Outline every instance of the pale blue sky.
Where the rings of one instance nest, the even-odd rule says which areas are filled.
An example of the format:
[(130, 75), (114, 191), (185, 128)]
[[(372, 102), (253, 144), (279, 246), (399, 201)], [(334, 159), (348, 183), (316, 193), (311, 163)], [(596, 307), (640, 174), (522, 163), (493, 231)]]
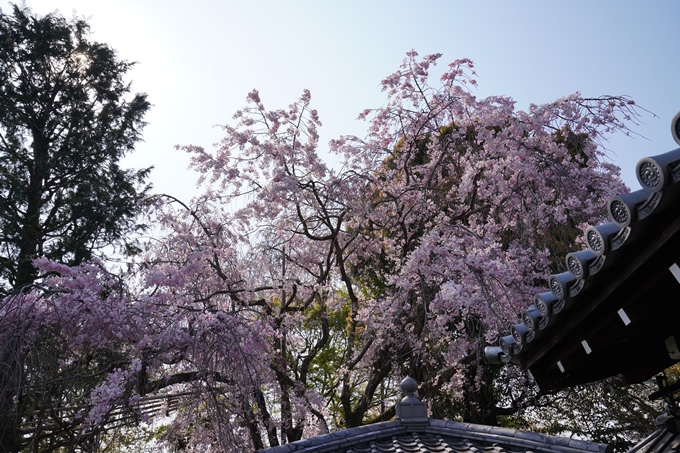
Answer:
[(116, 47), (121, 58), (140, 62), (131, 75), (134, 90), (147, 92), (154, 106), (149, 114), (143, 142), (126, 162), (135, 167), (156, 165), (152, 177), (157, 192), (168, 192), (187, 200), (194, 194), (195, 175), (186, 169), (188, 159), (173, 148), (176, 143), (209, 146), (223, 135), (220, 129), (211, 126), (229, 122), (234, 111), (242, 107), (247, 93), (256, 87), (268, 108), (284, 107), (296, 99), (305, 87), (311, 89), (313, 107), (317, 108), (324, 124), (321, 130), (322, 145), (340, 134), (363, 135), (365, 123), (354, 121), (361, 109), (381, 106), (385, 99), (378, 82), (399, 67), (406, 51), (416, 49), (420, 54), (443, 53), (440, 68), (456, 58), (468, 57), (476, 63), (479, 97), (502, 94), (515, 98), (518, 108), (555, 99), (578, 90), (588, 96), (627, 94), (660, 117), (646, 116), (644, 125), (635, 129), (650, 140), (611, 137), (612, 159), (621, 166), (624, 179), (633, 189), (640, 188), (634, 176), (635, 163), (642, 157), (663, 153), (677, 147), (670, 134), (670, 120), (680, 107), (680, 1), (470, 1), (260, 1), (86, 0), (33, 0), (26, 3), (39, 15), (58, 9), (69, 17), (73, 12), (89, 18), (95, 38)]

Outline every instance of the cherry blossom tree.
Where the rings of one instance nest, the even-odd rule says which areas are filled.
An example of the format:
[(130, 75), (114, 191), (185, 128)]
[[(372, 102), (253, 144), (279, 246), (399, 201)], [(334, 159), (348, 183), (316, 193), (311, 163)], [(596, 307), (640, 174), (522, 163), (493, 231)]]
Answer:
[[(531, 106), (528, 112), (514, 111), (514, 102), (506, 97), (475, 98), (466, 87), (474, 84), (471, 61), (461, 60), (452, 63), (436, 89), (428, 85), (428, 69), (439, 56), (430, 56), (418, 62), (411, 53), (400, 70), (382, 82), (389, 96), (387, 107), (362, 114), (373, 119), (367, 140), (344, 140), (335, 145), (349, 156), (350, 168), (377, 168), (376, 172), (365, 172), (375, 195), (371, 200), (369, 222), (361, 226), (370, 236), (355, 267), (370, 270), (368, 282), (379, 295), (365, 307), (378, 332), (386, 325), (392, 325), (386, 338), (407, 345), (408, 356), (401, 368), (422, 381), (421, 392), (459, 402), (452, 412), (441, 414), (494, 425), (498, 416), (513, 413), (526, 395), (525, 391), (508, 407), (500, 407), (494, 388), (494, 373), (482, 363), (481, 348), (504, 331), (550, 273), (550, 257), (561, 258), (558, 252), (572, 246), (579, 224), (596, 222), (603, 214), (603, 198), (626, 191), (614, 166), (607, 164), (602, 147), (602, 134), (627, 128), (615, 115), (630, 119), (632, 102), (624, 98), (583, 98), (579, 93), (542, 106)], [(404, 336), (393, 336), (395, 323)]]
[[(262, 361), (263, 346), (257, 321), (238, 311), (230, 311), (215, 304), (207, 305), (192, 294), (192, 287), (179, 274), (167, 275), (162, 265), (140, 276), (134, 293), (120, 276), (107, 271), (100, 262), (70, 268), (39, 259), (35, 264), (43, 272), (54, 273), (40, 289), (6, 298), (0, 310), (2, 373), (13, 374), (8, 380), (15, 385), (13, 399), (9, 404), (18, 420), (16, 444), (3, 446), (9, 451), (19, 451), (24, 448), (39, 451), (60, 451), (64, 449), (95, 450), (100, 436), (110, 429), (133, 424), (174, 411), (174, 423), (168, 430), (168, 436), (182, 445), (191, 430), (191, 435), (222, 449), (251, 444), (248, 415), (259, 396), (259, 383), (268, 376), (268, 365)], [(4, 429), (10, 429), (7, 414), (3, 414)]]
[[(497, 423), (497, 416), (515, 413), (529, 395), (522, 391), (502, 407), (495, 372), (483, 364), (481, 348), (503, 332), (550, 272), (552, 253), (572, 246), (581, 223), (598, 221), (603, 214), (601, 199), (625, 191), (615, 166), (607, 163), (603, 145), (607, 132), (629, 132), (627, 123), (636, 119), (635, 105), (625, 97), (584, 98), (578, 93), (546, 105), (532, 106), (528, 112), (516, 111), (512, 100), (501, 96), (478, 100), (467, 87), (476, 85), (470, 60), (452, 62), (436, 88), (428, 84), (428, 70), (440, 56), (429, 56), (419, 61), (413, 51), (400, 70), (382, 82), (389, 99), (386, 107), (361, 114), (371, 122), (367, 138), (345, 137), (331, 143), (331, 150), (345, 159), (341, 171), (333, 171), (320, 161), (317, 151), (318, 114), (310, 108), (308, 91), (287, 110), (267, 111), (256, 90), (248, 95), (248, 107), (235, 115), (237, 125), (224, 127), (227, 135), (213, 153), (192, 145), (182, 148), (192, 154), (194, 167), (216, 188), (211, 200), (228, 200), (245, 197), (244, 207), (224, 218), (257, 254), (247, 260), (257, 264), (247, 288), (269, 287), (270, 295), (258, 299), (277, 336), (271, 345), (286, 441), (298, 439), (306, 417), (289, 413), (288, 392), (296, 383), (320, 391), (333, 425), (353, 426), (389, 416), (389, 406), (382, 415), (381, 388), (409, 372), (422, 382), (421, 393), (450, 402), (441, 415), (458, 416), (470, 421)], [(326, 370), (321, 362), (331, 360), (335, 375), (309, 376), (309, 365)], [(337, 313), (344, 319), (343, 329), (331, 330), (330, 322)], [(328, 425), (327, 417), (316, 416), (322, 426)]]
[[(453, 61), (435, 85), (428, 74), (440, 55), (422, 57), (410, 51), (400, 69), (382, 82), (388, 99), (384, 107), (360, 114), (370, 124), (366, 138), (342, 137), (329, 143), (342, 164), (335, 170), (319, 157), (318, 128), (322, 126), (308, 91), (286, 109), (267, 110), (256, 90), (248, 94), (246, 107), (234, 115), (235, 124), (224, 126), (225, 137), (214, 150), (184, 145), (207, 190), (188, 204), (167, 194), (155, 197), (151, 214), (154, 234), (140, 259), (117, 273), (98, 262), (70, 268), (41, 259), (35, 265), (51, 278), (3, 302), (0, 312), (0, 344), (17, 343), (3, 351), (22, 351), (1, 361), (14, 382), (13, 417), (19, 447), (50, 451), (63, 448), (91, 449), (111, 429), (167, 416), (161, 438), (176, 449), (247, 451), (288, 442), (331, 429), (354, 426), (393, 417), (396, 383), (408, 373), (421, 383), (420, 396), (428, 400), (434, 416), (497, 424), (499, 416), (515, 414), (534, 397), (522, 374), (486, 365), (482, 348), (503, 333), (557, 264), (554, 254), (574, 245), (580, 224), (601, 219), (604, 198), (625, 191), (616, 167), (607, 162), (603, 145), (607, 133), (626, 132), (637, 117), (635, 106), (627, 97), (584, 98), (579, 93), (519, 112), (510, 97), (475, 98), (475, 75), (470, 60)], [(69, 394), (69, 382), (87, 380), (77, 395)]]

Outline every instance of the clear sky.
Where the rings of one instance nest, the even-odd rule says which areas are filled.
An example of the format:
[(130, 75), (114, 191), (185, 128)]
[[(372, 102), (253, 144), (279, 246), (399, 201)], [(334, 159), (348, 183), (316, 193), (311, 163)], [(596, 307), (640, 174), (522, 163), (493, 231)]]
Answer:
[(385, 98), (379, 87), (380, 80), (397, 69), (407, 51), (415, 48), (420, 54), (443, 53), (440, 68), (456, 58), (468, 57), (475, 62), (478, 75), (477, 96), (506, 95), (515, 99), (520, 110), (578, 91), (587, 96), (626, 94), (659, 117), (645, 116), (643, 125), (636, 129), (644, 138), (611, 137), (612, 159), (621, 166), (624, 179), (633, 190), (640, 188), (634, 175), (635, 163), (642, 157), (659, 154), (678, 147), (670, 135), (670, 120), (680, 108), (680, 1), (572, 0), (500, 1), (351, 1), (297, 0), (275, 1), (193, 0), (27, 0), (27, 6), (40, 15), (56, 10), (70, 17), (74, 12), (89, 19), (95, 38), (117, 49), (121, 58), (139, 62), (130, 77), (134, 91), (147, 92), (153, 105), (144, 134), (145, 140), (125, 162), (132, 167), (155, 165), (152, 177), (156, 192), (166, 192), (187, 200), (193, 195), (196, 175), (187, 169), (188, 159), (173, 145), (192, 144), (209, 147), (223, 135), (216, 125), (230, 122), (233, 112), (243, 106), (246, 93), (257, 87), (267, 108), (285, 107), (296, 99), (305, 87), (311, 90), (313, 107), (318, 110), (324, 126), (320, 129), (322, 145), (341, 134), (363, 135), (365, 123), (354, 120), (362, 109), (382, 106)]

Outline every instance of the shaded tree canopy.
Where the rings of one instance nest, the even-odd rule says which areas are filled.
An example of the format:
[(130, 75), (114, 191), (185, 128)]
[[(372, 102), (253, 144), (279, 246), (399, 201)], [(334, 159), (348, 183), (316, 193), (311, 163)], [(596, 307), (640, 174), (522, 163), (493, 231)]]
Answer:
[(107, 45), (90, 40), (88, 23), (79, 19), (68, 20), (55, 13), (37, 17), (28, 8), (14, 5), (11, 14), (0, 11), (0, 273), (3, 293), (34, 281), (38, 273), (30, 262), (41, 255), (65, 264), (77, 265), (92, 257), (92, 252), (121, 238), (131, 226), (136, 206), (144, 193), (144, 182), (149, 170), (134, 171), (122, 169), (118, 162), (141, 138), (144, 115), (150, 107), (145, 94), (131, 95), (130, 85), (123, 79), (133, 64), (118, 59), (114, 50)]
[(648, 395), (657, 389), (652, 380), (638, 384), (625, 384), (619, 375), (598, 382), (572, 387), (563, 391), (546, 395), (527, 407), (525, 411), (516, 414), (503, 421), (509, 425), (519, 428), (562, 435), (566, 433), (598, 442), (610, 444), (616, 452), (626, 452), (657, 428), (655, 418), (664, 411), (663, 403), (649, 401)]

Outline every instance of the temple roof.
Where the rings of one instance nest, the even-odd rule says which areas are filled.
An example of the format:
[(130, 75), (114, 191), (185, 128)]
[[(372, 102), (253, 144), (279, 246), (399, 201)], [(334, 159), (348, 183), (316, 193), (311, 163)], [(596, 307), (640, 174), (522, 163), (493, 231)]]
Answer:
[(642, 189), (613, 197), (606, 202), (611, 222), (587, 228), (584, 237), (587, 249), (571, 252), (565, 258), (566, 272), (549, 276), (550, 291), (536, 294), (533, 302), (528, 302), (517, 324), (510, 326), (508, 334), (499, 339), (499, 345), (486, 348), (487, 359), (496, 363), (515, 363), (529, 370), (542, 391), (556, 390), (621, 374), (630, 382), (641, 382), (680, 360), (680, 304), (677, 299), (680, 291), (680, 148), (667, 153), (642, 159), (637, 163), (636, 174)]
[(417, 432), (412, 432), (403, 420), (395, 420), (357, 427), (326, 434), (272, 448), (258, 451), (261, 453), (398, 453), (433, 453), (437, 452), (464, 453), (482, 453), (559, 452), (570, 453), (583, 452), (604, 453), (611, 452), (611, 448), (607, 445), (511, 429), (432, 419), (429, 419), (426, 426), (418, 428)]

